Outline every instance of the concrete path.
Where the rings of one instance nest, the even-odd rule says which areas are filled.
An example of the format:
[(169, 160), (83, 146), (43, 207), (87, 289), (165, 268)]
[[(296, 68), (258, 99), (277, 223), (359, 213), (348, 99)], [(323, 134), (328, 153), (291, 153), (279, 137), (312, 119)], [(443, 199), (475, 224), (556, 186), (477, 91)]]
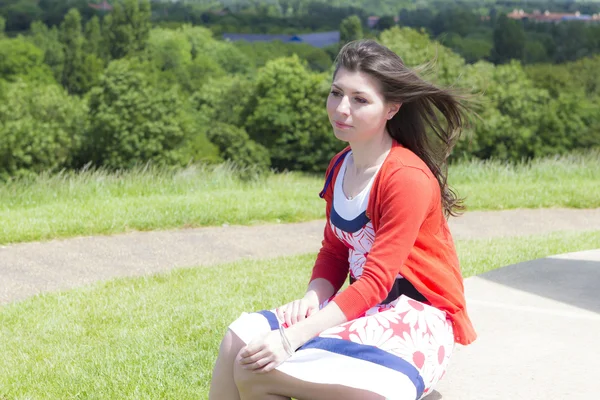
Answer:
[[(320, 220), (305, 223), (272, 225), (220, 227), (151, 232), (140, 232), (109, 236), (82, 237), (38, 243), (25, 243), (0, 247), (0, 304), (21, 300), (39, 293), (72, 288), (99, 281), (119, 277), (136, 276), (165, 271), (173, 268), (215, 264), (247, 258), (265, 258), (314, 252), (319, 250), (324, 222)], [(450, 228), (455, 239), (467, 239), (536, 234), (558, 231), (600, 230), (600, 209), (577, 210), (571, 209), (548, 209), (528, 210), (524, 209), (496, 212), (469, 212), (459, 218), (450, 218)]]
[(595, 400), (600, 398), (600, 385), (598, 381), (598, 356), (600, 352), (600, 297), (597, 292), (600, 285), (600, 249), (557, 256), (518, 264), (498, 269), (465, 280), (468, 309), (479, 336), (475, 342), (467, 347), (457, 346), (447, 374), (427, 400)]

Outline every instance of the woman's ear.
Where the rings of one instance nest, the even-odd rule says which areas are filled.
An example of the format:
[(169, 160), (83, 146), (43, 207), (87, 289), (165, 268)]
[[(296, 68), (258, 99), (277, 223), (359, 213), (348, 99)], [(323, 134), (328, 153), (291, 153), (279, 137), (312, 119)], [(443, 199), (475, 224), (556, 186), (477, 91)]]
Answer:
[(399, 110), (402, 105), (402, 103), (395, 103), (391, 105), (388, 111), (387, 118), (388, 120), (392, 119)]

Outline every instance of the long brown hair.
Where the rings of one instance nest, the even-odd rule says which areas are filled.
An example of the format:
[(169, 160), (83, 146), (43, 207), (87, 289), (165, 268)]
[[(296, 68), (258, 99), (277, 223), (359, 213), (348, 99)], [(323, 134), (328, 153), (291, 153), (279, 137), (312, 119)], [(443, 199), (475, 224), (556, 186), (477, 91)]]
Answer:
[[(447, 184), (447, 174), (448, 158), (454, 146), (467, 122), (467, 112), (471, 110), (460, 101), (469, 98), (449, 89), (440, 88), (422, 79), (412, 70), (405, 66), (401, 58), (391, 50), (373, 40), (357, 40), (344, 45), (335, 60), (334, 78), (341, 67), (351, 72), (361, 72), (370, 75), (379, 82), (381, 92), (387, 102), (403, 103), (393, 118), (387, 121), (386, 126), (391, 137), (412, 151), (424, 161), (438, 180), (441, 192), (442, 204), (446, 217), (460, 215), (465, 209), (463, 202)], [(446, 122), (445, 126), (439, 121), (435, 108), (442, 114)], [(427, 131), (427, 127), (434, 133), (433, 138)]]

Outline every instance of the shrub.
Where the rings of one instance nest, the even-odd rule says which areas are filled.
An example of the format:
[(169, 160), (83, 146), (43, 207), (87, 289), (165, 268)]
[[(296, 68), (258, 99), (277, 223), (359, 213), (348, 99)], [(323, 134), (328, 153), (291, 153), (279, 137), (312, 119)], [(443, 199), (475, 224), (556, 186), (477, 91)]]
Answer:
[(71, 162), (73, 154), (78, 151), (81, 141), (82, 130), (85, 130), (87, 108), (84, 102), (77, 98), (68, 96), (64, 89), (57, 85), (41, 85), (19, 81), (11, 84), (5, 84), (0, 92), (0, 177), (4, 179), (47, 171), (53, 171), (68, 166)]
[(223, 123), (216, 123), (208, 129), (207, 135), (210, 141), (218, 147), (221, 155), (224, 159), (232, 162), (241, 169), (241, 174), (243, 178), (248, 178), (256, 174), (261, 174), (268, 171), (270, 166), (270, 159), (268, 151), (265, 147), (253, 141), (244, 129)]
[(167, 91), (159, 90), (147, 84), (142, 73), (136, 70), (130, 62), (125, 60), (119, 60), (110, 63), (98, 87), (91, 90), (90, 97), (90, 128), (86, 135), (85, 151), (81, 161), (89, 160), (96, 164), (116, 169), (129, 168), (141, 163), (153, 162), (158, 165), (179, 165), (188, 163), (190, 154), (184, 145), (201, 133), (197, 132), (198, 124), (180, 98), (176, 88)]

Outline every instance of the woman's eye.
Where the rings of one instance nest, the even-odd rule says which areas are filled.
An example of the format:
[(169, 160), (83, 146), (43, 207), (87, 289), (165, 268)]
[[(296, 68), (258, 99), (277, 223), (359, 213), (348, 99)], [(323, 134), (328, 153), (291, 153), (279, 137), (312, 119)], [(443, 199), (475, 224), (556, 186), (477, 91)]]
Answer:
[[(356, 97), (355, 100), (359, 103), (364, 104), (369, 102), (365, 99), (358, 97)], [(330, 92), (334, 97), (338, 97), (343, 95), (339, 92), (340, 91), (333, 90)]]

